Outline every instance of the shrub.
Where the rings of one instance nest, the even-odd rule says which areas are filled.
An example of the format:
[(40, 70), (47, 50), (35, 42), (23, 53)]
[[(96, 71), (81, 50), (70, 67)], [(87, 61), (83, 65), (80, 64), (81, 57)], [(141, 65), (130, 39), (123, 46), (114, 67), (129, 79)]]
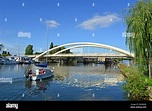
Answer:
[(123, 88), (126, 94), (129, 95), (129, 99), (132, 100), (147, 100), (149, 97), (149, 93), (148, 86), (152, 83), (150, 82), (149, 81), (148, 77), (147, 77), (139, 71), (139, 70), (136, 66), (124, 67), (123, 65), (123, 73), (127, 75), (126, 81), (127, 82), (123, 84)]

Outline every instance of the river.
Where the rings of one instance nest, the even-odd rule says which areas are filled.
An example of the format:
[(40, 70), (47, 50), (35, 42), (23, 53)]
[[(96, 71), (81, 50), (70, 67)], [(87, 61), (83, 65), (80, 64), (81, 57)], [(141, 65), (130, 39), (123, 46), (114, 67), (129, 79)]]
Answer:
[(56, 63), (52, 63), (46, 68), (52, 69), (54, 66), (54, 75), (52, 78), (46, 79), (42, 81), (29, 81), (25, 80), (24, 75), (27, 71), (30, 68), (35, 69), (33, 68), (37, 68), (34, 64), (28, 65), (24, 64), (20, 65), (0, 65), (0, 89), (1, 87), (0, 96), (0, 100), (3, 101), (17, 101), (50, 101), (126, 101), (128, 100), (125, 96), (124, 92), (122, 88), (122, 84), (125, 82), (124, 78), (122, 74), (120, 74), (119, 69), (115, 66), (108, 66), (108, 67), (103, 64), (97, 64), (91, 63), (87, 65), (84, 65), (80, 63), (74, 66), (70, 65), (61, 65)]

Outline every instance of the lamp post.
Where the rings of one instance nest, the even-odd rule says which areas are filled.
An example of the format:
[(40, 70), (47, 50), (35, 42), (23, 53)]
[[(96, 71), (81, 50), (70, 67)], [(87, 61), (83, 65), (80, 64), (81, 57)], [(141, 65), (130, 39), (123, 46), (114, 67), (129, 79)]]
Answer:
[(46, 40), (47, 42), (47, 46), (46, 51), (47, 49), (46, 58), (46, 64), (47, 62), (48, 49), (48, 40), (49, 30), (49, 26), (47, 22), (47, 30), (46, 35), (47, 33), (46, 37), (47, 35)]

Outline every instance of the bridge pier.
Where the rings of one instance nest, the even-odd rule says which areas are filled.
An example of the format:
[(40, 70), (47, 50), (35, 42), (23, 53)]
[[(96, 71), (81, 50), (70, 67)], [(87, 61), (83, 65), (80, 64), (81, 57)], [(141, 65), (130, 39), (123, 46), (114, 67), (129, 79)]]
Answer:
[(105, 58), (105, 62), (103, 63), (108, 64), (112, 65), (110, 64), (115, 63), (115, 60), (111, 58)]
[(64, 63), (63, 59), (59, 59), (59, 64), (63, 64)]
[(73, 61), (74, 65), (78, 64), (77, 63), (77, 59), (76, 59)]

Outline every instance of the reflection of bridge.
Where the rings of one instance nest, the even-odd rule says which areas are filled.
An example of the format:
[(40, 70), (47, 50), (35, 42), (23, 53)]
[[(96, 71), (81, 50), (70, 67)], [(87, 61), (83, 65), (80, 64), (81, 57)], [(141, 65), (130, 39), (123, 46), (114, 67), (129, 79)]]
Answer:
[[(34, 55), (30, 56), (29, 54), (29, 57), (33, 57), (31, 56), (35, 57), (32, 59), (35, 60), (43, 56), (46, 57), (46, 56), (51, 57), (103, 57), (118, 58), (125, 58), (123, 57), (129, 58), (133, 58), (134, 56), (134, 55), (127, 51), (119, 48), (103, 44), (88, 42), (78, 42), (74, 43), (70, 43), (61, 45), (50, 49), (46, 51), (41, 54), (38, 55)], [(94, 53), (80, 54), (60, 54), (63, 52), (67, 50), (73, 49), (75, 48), (79, 48), (82, 47), (95, 47), (99, 48), (108, 49), (116, 52), (120, 52), (118, 53), (112, 54), (104, 53), (100, 54), (102, 53), (96, 53), (92, 54)], [(53, 51), (59, 48), (61, 48), (62, 47), (66, 47), (66, 49), (61, 50), (55, 53), (50, 55), (50, 54), (48, 55), (47, 53), (51, 51)], [(69, 46), (71, 47), (68, 47)]]

